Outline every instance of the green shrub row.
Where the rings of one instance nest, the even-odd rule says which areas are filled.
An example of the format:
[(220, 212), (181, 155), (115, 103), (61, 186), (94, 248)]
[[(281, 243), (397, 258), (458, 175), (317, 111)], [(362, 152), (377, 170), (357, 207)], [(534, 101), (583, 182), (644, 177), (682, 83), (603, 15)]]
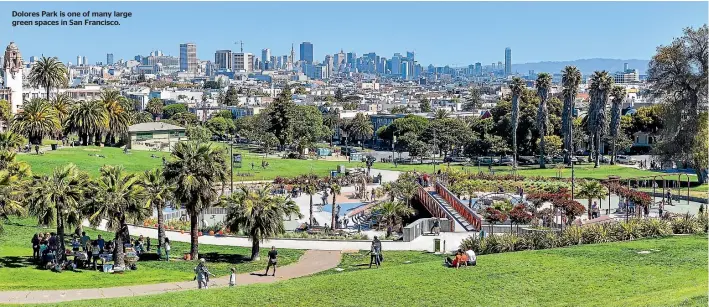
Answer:
[(473, 249), (478, 255), (530, 250), (536, 250), (586, 244), (604, 243), (666, 236), (673, 234), (692, 234), (707, 233), (708, 220), (706, 214), (701, 214), (697, 216), (687, 214), (673, 219), (633, 219), (626, 222), (620, 222), (582, 226), (571, 226), (560, 231), (538, 231), (521, 234), (507, 234), (490, 235), (481, 239), (475, 235), (464, 239), (460, 246), (462, 250)]

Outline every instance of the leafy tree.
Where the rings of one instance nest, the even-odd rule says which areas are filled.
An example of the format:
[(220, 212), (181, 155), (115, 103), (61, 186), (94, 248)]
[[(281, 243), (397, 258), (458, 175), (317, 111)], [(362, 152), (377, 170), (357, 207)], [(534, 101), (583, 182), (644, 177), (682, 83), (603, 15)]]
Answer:
[(432, 110), (430, 100), (424, 97), (419, 101), (419, 107), (421, 112), (431, 112)]
[(449, 117), (451, 113), (448, 110), (444, 109), (437, 109), (434, 115), (434, 119), (444, 119)]
[(164, 106), (162, 114), (163, 114), (163, 118), (168, 119), (172, 119), (172, 118), (175, 114), (182, 113), (187, 113), (188, 109), (186, 104), (176, 103), (178, 104), (170, 104), (166, 106)]
[(196, 141), (201, 143), (205, 143), (211, 141), (212, 132), (210, 129), (203, 126), (197, 125), (191, 125), (186, 128), (186, 135), (189, 140)]
[(374, 210), (379, 216), (380, 222), (387, 227), (386, 237), (390, 237), (392, 229), (403, 227), (403, 218), (409, 217), (415, 213), (414, 209), (403, 202), (397, 201), (384, 201), (376, 206)]
[(612, 149), (611, 164), (615, 164), (616, 157), (617, 141), (620, 130), (621, 110), (622, 106), (626, 93), (625, 88), (621, 86), (614, 86), (611, 91), (612, 101), (610, 124), (610, 129), (609, 133), (612, 138)]
[(574, 66), (566, 66), (562, 72), (563, 96), (564, 97), (562, 115), (562, 126), (561, 131), (563, 138), (564, 149), (567, 150), (564, 159), (567, 164), (571, 163), (570, 156), (573, 152), (575, 147), (572, 146), (573, 122), (573, 111), (575, 108), (575, 100), (578, 93), (578, 88), (582, 77), (580, 71)]
[(408, 110), (407, 106), (402, 105), (398, 105), (389, 110), (391, 114), (405, 114), (412, 113)]
[(303, 95), (307, 94), (307, 92), (305, 88), (306, 87), (301, 86), (299, 87), (297, 87), (295, 91), (295, 94)]
[(159, 257), (161, 254), (161, 249), (164, 245), (165, 239), (164, 217), (162, 213), (167, 203), (173, 199), (174, 195), (175, 186), (166, 180), (161, 169), (156, 168), (154, 169), (144, 171), (140, 182), (147, 195), (147, 206), (153, 208), (157, 211), (158, 239), (158, 248), (157, 252)]
[(205, 89), (216, 89), (214, 90), (220, 89), (222, 88), (219, 82), (211, 80), (204, 82), (203, 87)]
[(228, 106), (238, 106), (239, 104), (239, 99), (237, 91), (235, 87), (234, 86), (230, 86), (227, 91), (224, 99), (224, 103)]
[(23, 111), (15, 115), (15, 119), (11, 128), (15, 132), (26, 136), (32, 144), (41, 144), (43, 137), (54, 133), (60, 129), (60, 123), (55, 111), (50, 104), (44, 100), (36, 98), (23, 105)]
[(464, 103), (462, 107), (464, 111), (473, 111), (478, 108), (482, 105), (482, 97), (481, 99), (482, 94), (479, 88), (475, 87), (473, 87), (472, 89), (471, 87), (469, 94), (466, 98)]
[[(188, 112), (184, 112), (182, 113), (178, 113), (173, 115), (170, 119), (171, 120), (175, 122), (178, 126), (187, 127), (197, 125), (199, 121), (198, 117), (196, 114)], [(164, 119), (163, 122), (167, 122)]]
[(294, 144), (300, 154), (304, 154), (304, 149), (311, 147), (314, 143), (323, 138), (330, 133), (329, 129), (323, 124), (323, 117), (321, 112), (314, 106), (296, 106), (294, 111), (290, 128), (290, 134), (292, 135)]
[(285, 87), (278, 97), (270, 104), (267, 112), (269, 121), (269, 125), (267, 131), (273, 133), (278, 138), (281, 149), (293, 139), (292, 130), (292, 122), (296, 111), (296, 107), (291, 98), (291, 93), (289, 88)]
[(336, 129), (339, 129), (340, 123), (341, 123), (339, 109), (333, 108), (328, 112), (323, 115), (323, 123), (330, 131), (330, 146), (333, 147), (333, 138), (335, 134)]
[(199, 226), (198, 219), (201, 212), (217, 203), (219, 196), (216, 186), (220, 181), (223, 186), (227, 176), (226, 154), (223, 148), (211, 146), (210, 144), (193, 141), (178, 142), (174, 148), (172, 154), (165, 167), (164, 172), (165, 178), (175, 185), (175, 199), (177, 203), (185, 207), (190, 218), (190, 226), (191, 245), (190, 252), (193, 259), (198, 259), (198, 236)]
[(233, 113), (229, 110), (221, 110), (219, 111), (212, 116), (215, 117), (221, 117), (230, 120), (230, 121), (234, 119), (234, 117)]
[(699, 139), (707, 136), (697, 137), (701, 125), (699, 121), (707, 109), (707, 88), (709, 64), (708, 43), (706, 38), (709, 34), (709, 29), (706, 24), (696, 29), (692, 28), (685, 28), (683, 36), (674, 39), (670, 45), (657, 47), (657, 53), (649, 63), (648, 78), (653, 95), (662, 99), (662, 118), (664, 122), (664, 127), (654, 151), (665, 160), (691, 160), (700, 184), (707, 181), (707, 164), (703, 163), (705, 153), (709, 148), (704, 147), (707, 143)]
[(106, 166), (101, 167), (100, 176), (96, 181), (95, 198), (88, 204), (91, 215), (89, 220), (93, 226), (97, 226), (106, 219), (108, 229), (115, 231), (115, 248), (114, 252), (116, 265), (120, 267), (125, 265), (124, 259), (125, 255), (124, 243), (130, 243), (130, 237), (128, 227), (129, 222), (141, 221), (151, 215), (151, 208), (146, 201), (148, 195), (141, 184), (139, 175), (126, 173), (122, 166)]
[(459, 118), (434, 119), (422, 134), (422, 139), (432, 146), (436, 147), (441, 152), (445, 155), (446, 157), (451, 150), (467, 144), (473, 137), (471, 129)]
[(511, 227), (514, 223), (517, 228), (517, 233), (520, 224), (527, 224), (531, 221), (533, 217), (532, 213), (528, 211), (524, 205), (520, 204), (515, 206), (509, 213), (509, 218), (511, 222)]
[(48, 57), (41, 57), (34, 65), (28, 76), (29, 83), (38, 88), (43, 87), (46, 92), (46, 100), (50, 100), (50, 92), (52, 88), (57, 88), (61, 86), (65, 86), (68, 82), (67, 78), (68, 74), (67, 70), (63, 63), (59, 61), (56, 57), (46, 58)]
[(341, 88), (338, 88), (335, 93), (334, 97), (337, 102), (343, 102), (344, 100), (343, 93)]
[[(79, 212), (84, 204), (89, 184), (89, 179), (88, 174), (82, 172), (73, 164), (69, 164), (64, 166), (55, 168), (51, 175), (46, 175), (35, 177), (33, 184), (29, 186), (28, 196), (25, 199), (29, 205), (31, 213), (35, 216), (42, 217), (41, 219), (48, 226), (49, 222), (56, 221), (57, 233), (59, 237), (59, 243), (58, 250), (62, 251), (66, 250), (64, 244), (64, 231), (65, 227), (76, 226), (82, 222)], [(64, 253), (58, 253), (60, 262), (65, 257)], [(0, 180), (0, 187), (5, 187), (4, 180)], [(3, 178), (7, 180), (12, 178)]]
[(500, 210), (496, 209), (492, 207), (488, 207), (485, 212), (484, 217), (486, 221), (490, 224), (491, 234), (494, 234), (494, 225), (500, 223), (504, 223), (508, 218), (508, 217), (506, 213)]
[(512, 133), (511, 131), (513, 142), (512, 150), (513, 152), (513, 166), (517, 167), (517, 131), (519, 124), (519, 115), (520, 111), (519, 102), (520, 97), (526, 85), (522, 79), (518, 77), (513, 77), (511, 85), (512, 94), (511, 117)]
[(382, 139), (392, 141), (394, 135), (400, 137), (410, 132), (419, 137), (423, 132), (429, 125), (429, 120), (423, 117), (416, 115), (410, 115), (412, 114), (404, 116), (406, 117), (396, 119), (382, 131), (378, 131), (377, 136)]
[(607, 125), (606, 107), (611, 88), (613, 84), (613, 80), (606, 71), (595, 71), (591, 78), (590, 91), (590, 103), (587, 122), (589, 134), (591, 135), (594, 142), (595, 154), (594, 168), (599, 166), (601, 152), (600, 151), (600, 147), (602, 138), (605, 134), (606, 125)]
[[(559, 136), (555, 135), (550, 135), (545, 138), (544, 151), (546, 156), (554, 157), (558, 156), (562, 153), (563, 147), (563, 141)], [(540, 143), (542, 139), (537, 139), (537, 146), (543, 146)]]
[(549, 94), (549, 88), (551, 85), (551, 76), (547, 73), (542, 73), (538, 75), (537, 82), (537, 91), (540, 101), (539, 107), (537, 113), (537, 119), (536, 124), (539, 131), (540, 139), (539, 143), (540, 161), (540, 168), (545, 168), (545, 136), (549, 134), (550, 127), (549, 116), (549, 112), (547, 106), (547, 102)]
[(154, 118), (159, 120), (159, 117), (163, 114), (164, 104), (162, 100), (158, 98), (151, 98), (148, 102), (146, 110), (152, 114)]
[(0, 121), (4, 122), (8, 127), (13, 117), (13, 115), (11, 111), (11, 106), (9, 101), (2, 99), (0, 99)]
[(303, 217), (294, 201), (283, 197), (271, 195), (271, 185), (266, 185), (258, 189), (252, 190), (245, 186), (241, 186), (235, 193), (229, 196), (226, 200), (228, 211), (226, 218), (225, 225), (233, 231), (240, 231), (246, 234), (252, 242), (251, 260), (256, 261), (260, 260), (259, 254), (260, 248), (260, 243), (269, 238), (284, 233), (285, 231), (283, 220), (285, 216), (297, 215), (299, 219)]
[(222, 137), (226, 137), (230, 132), (234, 130), (234, 124), (232, 120), (221, 117), (214, 117), (207, 121), (206, 126), (211, 132), (211, 134), (216, 135)]

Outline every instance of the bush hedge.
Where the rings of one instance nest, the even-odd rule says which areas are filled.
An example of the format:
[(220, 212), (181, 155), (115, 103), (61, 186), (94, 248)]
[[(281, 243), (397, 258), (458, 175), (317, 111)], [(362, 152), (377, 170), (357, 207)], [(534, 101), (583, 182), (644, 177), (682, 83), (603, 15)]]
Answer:
[(633, 219), (626, 222), (621, 222), (580, 226), (571, 226), (561, 231), (541, 231), (522, 234), (509, 233), (487, 236), (481, 239), (476, 236), (470, 236), (462, 241), (460, 248), (464, 250), (472, 249), (479, 255), (528, 250), (536, 250), (586, 244), (602, 243), (659, 237), (675, 234), (692, 234), (707, 233), (708, 223), (707, 214), (702, 214), (695, 216), (687, 214), (671, 219)]

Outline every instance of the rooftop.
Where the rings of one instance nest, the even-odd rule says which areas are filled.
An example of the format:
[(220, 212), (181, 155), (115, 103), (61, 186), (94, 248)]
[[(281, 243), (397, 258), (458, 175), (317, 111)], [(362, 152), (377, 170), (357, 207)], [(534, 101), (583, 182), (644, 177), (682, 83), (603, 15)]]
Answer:
[(128, 132), (135, 132), (156, 131), (162, 131), (181, 130), (185, 130), (185, 128), (178, 126), (166, 123), (158, 122), (145, 122), (147, 123), (142, 123), (134, 125), (128, 127)]

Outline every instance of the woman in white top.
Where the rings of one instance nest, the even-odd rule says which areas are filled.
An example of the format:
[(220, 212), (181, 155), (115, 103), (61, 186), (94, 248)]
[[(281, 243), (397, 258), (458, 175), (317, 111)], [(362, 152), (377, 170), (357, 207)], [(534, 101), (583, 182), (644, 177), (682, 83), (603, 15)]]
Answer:
[(471, 249), (470, 249), (466, 251), (466, 253), (468, 257), (468, 265), (476, 266), (476, 256), (475, 252)]
[(165, 252), (166, 258), (165, 256), (166, 261), (169, 261), (169, 253), (171, 248), (169, 239), (166, 236), (164, 243)]

